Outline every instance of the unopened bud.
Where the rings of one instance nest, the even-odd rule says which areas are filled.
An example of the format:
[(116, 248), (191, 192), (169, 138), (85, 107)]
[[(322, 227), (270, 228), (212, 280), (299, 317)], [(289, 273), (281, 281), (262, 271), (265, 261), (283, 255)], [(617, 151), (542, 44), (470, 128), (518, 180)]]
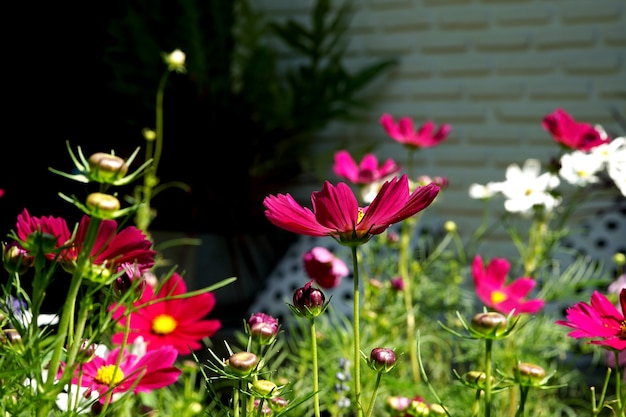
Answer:
[[(485, 372), (473, 371), (469, 371), (463, 377), (466, 382), (474, 387), (478, 389), (484, 389), (486, 385), (487, 378)], [(492, 385), (495, 383), (495, 379), (493, 376), (489, 379)]]
[(292, 311), (303, 317), (310, 318), (318, 317), (326, 308), (325, 301), (325, 297), (322, 291), (316, 288), (312, 287), (313, 280), (310, 280), (305, 286), (298, 289), (294, 292)]
[(126, 175), (128, 171), (128, 166), (125, 160), (117, 156), (110, 154), (99, 152), (90, 156), (88, 161), (89, 165), (89, 176), (91, 180), (102, 183), (113, 183)]
[(251, 388), (252, 392), (256, 394), (257, 396), (262, 397), (267, 399), (277, 394), (277, 389), (278, 389), (277, 385), (273, 382), (268, 380), (260, 379), (261, 380), (256, 380), (251, 383)]
[(485, 313), (479, 313), (472, 317), (471, 324), (472, 328), (478, 332), (486, 336), (500, 336), (507, 331), (508, 323), (507, 317), (500, 313), (496, 312), (487, 312)]
[(368, 363), (370, 367), (374, 370), (378, 372), (388, 372), (395, 367), (396, 363), (396, 357), (395, 353), (392, 349), (386, 348), (376, 348), (372, 349)]
[(258, 362), (258, 357), (253, 353), (245, 351), (241, 352), (238, 352), (231, 355), (227, 362), (227, 366), (232, 370), (234, 374), (241, 376), (246, 376), (250, 374), (256, 367)]
[(96, 192), (88, 195), (86, 204), (92, 211), (92, 216), (104, 219), (111, 219), (115, 218), (116, 213), (120, 208), (120, 203), (118, 199), (112, 195)]
[(525, 363), (521, 362), (517, 364), (519, 365), (513, 367), (513, 371), (519, 378), (518, 382), (523, 385), (528, 386), (534, 386), (541, 385), (544, 380), (546, 376), (545, 369), (537, 365), (530, 363)]

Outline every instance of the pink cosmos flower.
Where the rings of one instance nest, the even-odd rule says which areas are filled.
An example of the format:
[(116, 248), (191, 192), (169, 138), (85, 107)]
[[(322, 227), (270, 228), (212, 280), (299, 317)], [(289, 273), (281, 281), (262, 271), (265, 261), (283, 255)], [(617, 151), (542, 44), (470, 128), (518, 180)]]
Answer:
[(90, 361), (77, 368), (71, 383), (77, 385), (88, 388), (85, 394), (87, 398), (94, 390), (100, 394), (99, 402), (104, 404), (107, 399), (109, 391), (112, 387), (112, 394), (122, 394), (130, 391), (134, 393), (147, 392), (173, 384), (181, 374), (181, 370), (173, 366), (178, 355), (175, 349), (169, 346), (163, 346), (157, 350), (153, 350), (140, 357), (129, 353), (125, 349), (122, 353), (119, 348), (114, 349), (104, 357), (96, 356)]
[(577, 122), (566, 112), (558, 107), (555, 111), (545, 116), (542, 122), (542, 127), (551, 134), (556, 142), (567, 148), (583, 151), (588, 151), (600, 145), (610, 142), (610, 139), (603, 130), (596, 128), (589, 124)]
[[(175, 273), (164, 282), (161, 288), (156, 294), (151, 286), (146, 286), (141, 297), (134, 305), (138, 310), (130, 313), (130, 333), (127, 341), (131, 343), (140, 336), (144, 339), (148, 350), (154, 350), (170, 344), (179, 354), (188, 354), (202, 346), (200, 342), (203, 338), (213, 336), (221, 327), (219, 320), (213, 320), (204, 319), (213, 309), (215, 305), (215, 295), (209, 292), (184, 298), (172, 299), (167, 299), (143, 306), (142, 305), (157, 299), (185, 294), (187, 290), (185, 282), (180, 275)], [(121, 326), (125, 326), (125, 307), (121, 305), (112, 305), (113, 319), (119, 320)], [(112, 342), (118, 344), (122, 342), (125, 333), (121, 332), (113, 335)]]
[(290, 194), (269, 195), (264, 199), (265, 215), (272, 224), (291, 232), (311, 236), (330, 236), (345, 245), (358, 245), (367, 242), (372, 236), (382, 233), (393, 224), (404, 220), (429, 206), (434, 200), (441, 188), (432, 183), (415, 189), (413, 193), (409, 192), (408, 176), (404, 175), (400, 178), (395, 177), (384, 183), (380, 190), (369, 206), (363, 208), (359, 207), (357, 198), (347, 184), (341, 182), (334, 186), (327, 180), (321, 191), (313, 192), (311, 196), (313, 211), (298, 204)]
[(591, 296), (590, 303), (580, 302), (571, 307), (566, 310), (566, 316), (567, 320), (556, 320), (556, 324), (575, 329), (567, 335), (574, 338), (587, 338), (594, 339), (588, 343), (599, 345), (619, 351), (626, 351), (626, 289), (621, 289), (619, 297), (622, 312), (620, 313), (607, 297), (595, 290)]
[(24, 209), (18, 216), (16, 226), (16, 233), (19, 239), (24, 242), (28, 242), (28, 237), (34, 233), (39, 232), (56, 237), (56, 244), (52, 251), (46, 253), (46, 259), (53, 260), (57, 255), (54, 251), (63, 247), (71, 238), (71, 233), (64, 219), (50, 216), (38, 217), (31, 217), (27, 209)]
[(309, 277), (314, 280), (321, 288), (328, 289), (336, 288), (340, 283), (342, 278), (349, 275), (349, 270), (344, 261), (337, 257), (330, 251), (323, 247), (317, 246), (304, 254), (303, 257), (304, 268)]
[(493, 258), (485, 270), (482, 258), (478, 254), (474, 259), (472, 267), (472, 272), (477, 295), (486, 306), (494, 309), (503, 314), (510, 314), (513, 310), (515, 315), (522, 313), (535, 313), (543, 307), (544, 301), (540, 299), (536, 299), (526, 300), (524, 299), (534, 287), (536, 283), (532, 278), (519, 278), (515, 280), (506, 287), (505, 284), (510, 265), (506, 259), (498, 258)]
[(348, 151), (342, 150), (335, 153), (335, 163), (333, 167), (334, 172), (339, 176), (346, 179), (354, 184), (361, 185), (367, 185), (399, 172), (401, 168), (391, 159), (387, 159), (383, 164), (379, 166), (378, 160), (374, 154), (370, 153), (366, 154), (358, 165)]
[(434, 122), (428, 120), (417, 130), (415, 130), (414, 123), (412, 119), (408, 117), (400, 117), (397, 123), (390, 114), (385, 113), (381, 117), (379, 121), (389, 136), (393, 139), (402, 144), (411, 148), (423, 148), (436, 146), (446, 138), (452, 129), (451, 125), (447, 124), (443, 124), (434, 132), (435, 126)]
[[(93, 265), (106, 265), (106, 268), (115, 273), (122, 271), (134, 271), (140, 275), (150, 270), (153, 266), (156, 253), (152, 248), (152, 243), (140, 230), (133, 226), (117, 231), (117, 222), (113, 220), (102, 220), (98, 230), (95, 243), (91, 251), (91, 261)], [(17, 236), (23, 241), (27, 241), (28, 236), (37, 231), (56, 237), (55, 249), (59, 249), (70, 243), (71, 233), (64, 219), (52, 217), (31, 217), (26, 209), (18, 216), (17, 225)], [(70, 270), (74, 268), (78, 255), (84, 251), (84, 244), (88, 227), (90, 222), (90, 217), (85, 215), (82, 218), (71, 246), (57, 254), (55, 252), (47, 253), (46, 257), (51, 260), (56, 259), (63, 264), (64, 268)]]

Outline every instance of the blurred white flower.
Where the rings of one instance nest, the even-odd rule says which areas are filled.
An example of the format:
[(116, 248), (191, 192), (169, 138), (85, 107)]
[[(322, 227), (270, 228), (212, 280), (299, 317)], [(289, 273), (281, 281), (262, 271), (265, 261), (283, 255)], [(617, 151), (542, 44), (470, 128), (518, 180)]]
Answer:
[(175, 71), (179, 73), (185, 73), (186, 71), (185, 62), (186, 58), (186, 54), (179, 49), (177, 49), (172, 52), (168, 54), (163, 53), (162, 55), (164, 61), (167, 65), (170, 71)]
[(626, 137), (619, 137), (612, 140), (606, 147), (607, 148), (605, 152), (607, 156), (606, 163), (606, 169), (609, 176), (614, 182), (620, 191), (622, 195), (626, 196)]
[(488, 199), (492, 197), (501, 191), (501, 182), (489, 182), (484, 185), (476, 183), (471, 184), (469, 188), (469, 194), (470, 198), (475, 199)]
[(555, 175), (548, 172), (541, 174), (541, 165), (539, 159), (527, 159), (521, 169), (517, 164), (512, 164), (507, 167), (506, 174), (506, 181), (500, 183), (501, 192), (505, 197), (505, 209), (509, 212), (516, 212), (524, 215), (532, 213), (533, 207), (538, 206), (543, 206), (546, 211), (550, 211), (560, 204), (560, 199), (553, 196), (550, 192), (560, 184), (560, 179)]
[(599, 177), (596, 175), (604, 169), (604, 154), (600, 152), (592, 152), (574, 151), (570, 153), (563, 154), (560, 160), (561, 167), (559, 171), (559, 175), (570, 184), (582, 187), (590, 184), (599, 182)]

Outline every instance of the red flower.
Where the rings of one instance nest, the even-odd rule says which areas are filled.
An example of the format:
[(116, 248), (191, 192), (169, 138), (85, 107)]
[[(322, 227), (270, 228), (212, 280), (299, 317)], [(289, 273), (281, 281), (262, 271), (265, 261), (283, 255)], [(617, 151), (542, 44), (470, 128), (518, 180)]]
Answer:
[[(97, 233), (90, 260), (93, 265), (104, 265), (114, 273), (121, 271), (136, 271), (139, 275), (149, 271), (153, 266), (156, 253), (152, 248), (152, 242), (138, 229), (131, 226), (117, 232), (117, 222), (113, 220), (102, 220)], [(27, 242), (28, 236), (37, 231), (53, 236), (56, 240), (55, 249), (59, 249), (70, 243), (71, 233), (64, 219), (52, 217), (31, 217), (26, 209), (18, 216), (17, 227), (17, 235), (21, 241)], [(47, 252), (46, 257), (51, 260), (56, 259), (68, 270), (72, 270), (78, 257), (84, 250), (83, 246), (90, 221), (89, 217), (85, 215), (81, 220), (74, 240), (69, 248), (65, 249), (59, 254), (52, 252)]]
[(411, 148), (423, 148), (436, 146), (445, 139), (452, 129), (451, 125), (447, 124), (442, 124), (434, 134), (435, 125), (433, 121), (427, 120), (416, 132), (413, 120), (408, 117), (400, 117), (397, 123), (390, 114), (384, 113), (380, 119), (380, 123), (391, 138), (402, 144)]
[(348, 151), (343, 150), (335, 153), (335, 163), (333, 167), (334, 172), (339, 176), (346, 179), (354, 184), (361, 185), (367, 185), (386, 177), (398, 173), (401, 168), (391, 159), (387, 159), (380, 167), (376, 155), (369, 153), (364, 156), (358, 166)]
[(600, 145), (610, 142), (610, 139), (603, 130), (597, 129), (590, 124), (577, 122), (566, 112), (562, 109), (558, 108), (554, 112), (545, 116), (542, 122), (543, 128), (551, 133), (555, 141), (559, 143), (563, 146), (575, 150), (588, 151)]
[(129, 353), (125, 350), (120, 353), (120, 348), (113, 350), (105, 357), (96, 356), (90, 361), (76, 369), (72, 384), (79, 384), (83, 387), (89, 387), (84, 396), (88, 397), (94, 390), (100, 394), (100, 403), (105, 403), (108, 391), (112, 388), (113, 394), (131, 391), (135, 393), (148, 392), (173, 384), (179, 377), (181, 370), (173, 366), (178, 354), (172, 347), (164, 346), (157, 350), (151, 351), (140, 357)]
[[(34, 233), (38, 232), (50, 235), (57, 239), (54, 249), (60, 249), (71, 239), (71, 233), (64, 219), (50, 216), (48, 217), (31, 217), (26, 208), (18, 215), (16, 227), (18, 238), (24, 242), (28, 242), (28, 237)], [(46, 257), (50, 260), (54, 259), (57, 255), (54, 251), (46, 253)]]
[(312, 279), (321, 287), (327, 289), (331, 289), (337, 287), (340, 283), (342, 278), (349, 274), (349, 270), (344, 261), (337, 257), (326, 248), (317, 246), (305, 253), (303, 257), (304, 268), (308, 276)]
[(263, 203), (266, 209), (265, 214), (269, 221), (275, 225), (291, 232), (312, 236), (331, 236), (343, 244), (351, 245), (365, 243), (374, 235), (382, 233), (392, 225), (412, 216), (430, 205), (438, 194), (440, 188), (433, 183), (418, 188), (410, 195), (407, 175), (398, 178), (394, 178), (384, 183), (380, 190), (369, 206), (363, 208), (359, 207), (357, 199), (347, 184), (341, 182), (334, 186), (326, 180), (321, 191), (313, 192), (311, 199), (314, 211), (300, 206), (290, 194), (267, 195)]
[(607, 297), (595, 290), (591, 297), (590, 303), (580, 302), (571, 307), (566, 310), (566, 316), (567, 320), (556, 320), (556, 324), (575, 329), (567, 335), (574, 338), (587, 338), (596, 339), (589, 342), (589, 343), (603, 346), (620, 351), (626, 350), (626, 288), (621, 290), (619, 298), (622, 312), (620, 313)]
[[(146, 342), (148, 350), (154, 350), (166, 345), (171, 345), (181, 354), (188, 354), (202, 346), (200, 342), (203, 338), (212, 336), (221, 328), (221, 323), (217, 320), (207, 320), (203, 319), (213, 310), (215, 303), (215, 296), (210, 292), (184, 298), (172, 299), (167, 299), (143, 306), (130, 314), (130, 333), (127, 342), (132, 343), (137, 337), (142, 336)], [(185, 282), (180, 275), (175, 273), (164, 282), (160, 290), (155, 294), (151, 286), (146, 286), (141, 297), (133, 306), (137, 307), (157, 299), (185, 294), (187, 290)], [(121, 326), (125, 326), (124, 306), (113, 305), (113, 318), (120, 321)], [(120, 332), (113, 335), (112, 342), (118, 344), (122, 342), (124, 334)]]
[(540, 310), (544, 306), (544, 301), (539, 299), (523, 300), (534, 287), (536, 283), (532, 278), (518, 278), (506, 287), (505, 284), (510, 265), (506, 259), (498, 258), (492, 259), (485, 271), (482, 258), (478, 255), (473, 260), (472, 271), (477, 295), (486, 306), (494, 309), (503, 314), (508, 314), (515, 310), (513, 314), (528, 313), (532, 314)]

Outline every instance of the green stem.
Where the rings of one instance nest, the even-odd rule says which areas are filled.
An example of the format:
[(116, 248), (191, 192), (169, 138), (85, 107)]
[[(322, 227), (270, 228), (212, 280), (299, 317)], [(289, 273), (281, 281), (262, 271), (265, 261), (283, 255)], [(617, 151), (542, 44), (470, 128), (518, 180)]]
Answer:
[(359, 274), (357, 252), (357, 246), (351, 246), (352, 257), (353, 261), (353, 274), (354, 278), (353, 297), (353, 333), (354, 343), (353, 350), (354, 372), (354, 390), (355, 402), (357, 409), (357, 416), (363, 416), (363, 409), (360, 402), (361, 392), (360, 361), (360, 295)]
[(527, 398), (529, 390), (529, 386), (520, 385), (520, 402), (519, 406), (515, 415), (515, 417), (523, 417), (525, 413), (525, 405)]
[(375, 402), (379, 389), (380, 383), (382, 376), (382, 372), (378, 372), (377, 375), (374, 391), (370, 400), (370, 403), (368, 407), (367, 417), (371, 417), (372, 415)]
[(310, 322), (310, 331), (311, 341), (312, 357), (313, 379), (314, 401), (314, 413), (315, 417), (320, 417), (319, 385), (318, 364), (317, 347), (316, 336), (315, 319), (311, 317)]
[(239, 399), (240, 392), (239, 392), (241, 385), (241, 380), (238, 380), (234, 387), (233, 392), (233, 417), (239, 417), (240, 415), (240, 397)]
[(485, 411), (485, 417), (491, 417), (492, 399), (491, 385), (492, 363), (491, 365), (492, 357), (492, 346), (493, 340), (488, 338), (485, 341), (486, 348), (485, 353)]
[(163, 143), (163, 139), (164, 111), (163, 107), (165, 87), (170, 71), (166, 69), (160, 79), (156, 95), (155, 116), (155, 132), (154, 147), (149, 140), (146, 149), (146, 161), (153, 159), (152, 163), (146, 171), (144, 178), (144, 182), (141, 199), (142, 203), (138, 210), (136, 218), (136, 226), (146, 234), (152, 219), (150, 202), (152, 197), (154, 187), (158, 184), (157, 172), (162, 153)]
[(626, 390), (623, 391), (622, 383), (623, 379), (623, 370), (620, 365), (619, 358), (620, 352), (616, 350), (613, 350), (615, 367), (616, 370), (615, 375), (616, 397), (616, 407), (618, 410), (618, 415), (624, 415), (626, 404)]
[[(75, 340), (75, 335), (73, 331), (76, 303), (83, 278), (83, 275), (90, 262), (90, 256), (101, 223), (101, 219), (92, 217), (89, 223), (82, 249), (78, 256), (75, 268), (73, 272), (65, 303), (61, 315), (56, 338), (54, 342), (54, 348), (48, 368), (48, 375), (43, 388), (44, 392), (51, 394), (52, 401), (45, 401), (38, 410), (38, 416), (43, 417), (47, 417), (56, 394), (53, 390), (57, 375), (61, 365), (61, 359), (64, 348), (68, 346), (71, 352), (74, 343), (80, 344), (81, 340)], [(73, 372), (76, 364), (72, 362), (67, 362), (61, 379), (64, 380)], [(62, 384), (57, 384), (56, 392), (63, 388)]]
[[(412, 280), (409, 271), (409, 262), (410, 238), (413, 230), (412, 223), (413, 219), (406, 219), (401, 226), (401, 231), (399, 257), (399, 273), (403, 280), (404, 284), (404, 288), (403, 293), (406, 318), (406, 334), (409, 341), (414, 339), (415, 331), (415, 316), (413, 310), (413, 292), (411, 284)], [(419, 362), (417, 352), (417, 345), (414, 343), (409, 343), (409, 355), (413, 380), (416, 383), (420, 381)]]

